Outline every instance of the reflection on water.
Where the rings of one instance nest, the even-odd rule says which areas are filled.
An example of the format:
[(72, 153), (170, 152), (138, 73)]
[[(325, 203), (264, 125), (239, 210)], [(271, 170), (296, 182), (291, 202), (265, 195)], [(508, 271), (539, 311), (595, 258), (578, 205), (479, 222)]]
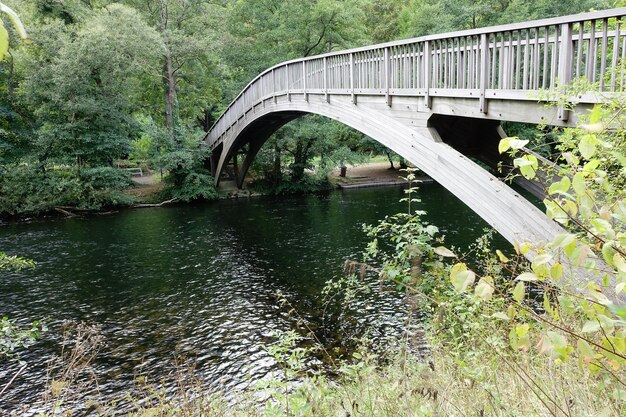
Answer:
[[(282, 291), (311, 329), (329, 346), (339, 346), (347, 333), (360, 327), (337, 320), (325, 320), (321, 290), (327, 280), (340, 277), (345, 258), (358, 259), (366, 241), (361, 224), (373, 223), (404, 208), (398, 201), (404, 195), (400, 188), (340, 191), (330, 195), (222, 201), (214, 204), (123, 211), (112, 215), (70, 219), (36, 220), (29, 223), (7, 224), (0, 228), (0, 250), (36, 260), (36, 270), (4, 274), (0, 280), (0, 313), (24, 322), (48, 316), (54, 331), (65, 320), (75, 320), (98, 326), (106, 341), (95, 363), (100, 393), (111, 400), (131, 388), (137, 375), (152, 375), (157, 380), (176, 371), (175, 356), (184, 356), (206, 386), (228, 393), (256, 382), (271, 370), (274, 362), (261, 346), (274, 341), (273, 331), (298, 328), (298, 318), (289, 314), (290, 308), (280, 306), (275, 292)], [(480, 235), (486, 224), (438, 185), (427, 185), (420, 192), (423, 209), (429, 212), (427, 220), (439, 226), (450, 244), (463, 247)], [(24, 358), (31, 364), (0, 401), (0, 409), (8, 410), (38, 400), (45, 380), (46, 358), (58, 351), (58, 334), (51, 330)], [(399, 331), (402, 319), (401, 303), (396, 295), (386, 294), (364, 305), (359, 315), (345, 320), (372, 325), (374, 334), (390, 336)], [(3, 365), (0, 369), (0, 387), (8, 381), (17, 368)]]

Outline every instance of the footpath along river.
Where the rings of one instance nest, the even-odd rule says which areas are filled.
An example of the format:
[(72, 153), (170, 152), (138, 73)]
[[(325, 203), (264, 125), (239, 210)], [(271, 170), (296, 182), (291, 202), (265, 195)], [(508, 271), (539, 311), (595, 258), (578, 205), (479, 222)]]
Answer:
[[(0, 414), (40, 402), (50, 356), (59, 353), (60, 327), (64, 321), (77, 321), (98, 327), (104, 341), (93, 367), (101, 397), (113, 401), (136, 386), (136, 376), (147, 376), (150, 382), (164, 381), (169, 390), (176, 387), (171, 375), (179, 368), (192, 367), (203, 385), (227, 393), (254, 384), (270, 374), (275, 364), (262, 346), (276, 341), (273, 332), (298, 329), (298, 318), (289, 313), (291, 307), (281, 306), (275, 293), (281, 291), (308, 325), (331, 351), (346, 352), (342, 343), (370, 326), (372, 338), (380, 340), (398, 335), (402, 327), (402, 304), (398, 296), (388, 292), (363, 303), (357, 316), (331, 314), (334, 308), (326, 309), (321, 291), (327, 280), (341, 278), (345, 259), (360, 259), (368, 239), (361, 228), (406, 208), (399, 200), (405, 195), (401, 187), (350, 190), (310, 196), (229, 200), (206, 204), (122, 211), (116, 214), (65, 219), (42, 219), (0, 225), (0, 250), (36, 260), (37, 268), (16, 273), (2, 273), (0, 280), (0, 313), (25, 323), (45, 317), (51, 330), (23, 356), (29, 365), (0, 399)], [(440, 228), (448, 246), (466, 247), (482, 234), (487, 224), (438, 184), (427, 184), (419, 190), (420, 208), (428, 212), (425, 219)], [(0, 368), (0, 387), (4, 386), (20, 367), (4, 362)], [(497, 247), (509, 247), (497, 234)]]

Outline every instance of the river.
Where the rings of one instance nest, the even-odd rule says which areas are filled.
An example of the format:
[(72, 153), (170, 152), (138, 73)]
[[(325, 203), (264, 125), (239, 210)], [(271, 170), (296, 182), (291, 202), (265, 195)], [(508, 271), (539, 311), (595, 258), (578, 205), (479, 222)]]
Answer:
[[(46, 317), (51, 330), (23, 356), (29, 365), (0, 399), (0, 412), (35, 406), (41, 400), (49, 358), (59, 353), (60, 328), (65, 320), (97, 326), (104, 342), (92, 366), (101, 398), (112, 400), (136, 387), (136, 376), (148, 376), (151, 382), (162, 381), (172, 391), (176, 384), (170, 376), (190, 367), (204, 386), (229, 394), (267, 377), (276, 364), (262, 347), (277, 340), (273, 332), (296, 329), (302, 334), (303, 323), (314, 331), (324, 344), (340, 352), (342, 343), (370, 326), (374, 339), (392, 338), (401, 331), (403, 317), (400, 297), (389, 292), (363, 304), (357, 318), (328, 313), (321, 291), (327, 280), (341, 278), (345, 259), (359, 259), (367, 241), (361, 225), (377, 221), (405, 208), (398, 200), (404, 196), (402, 188), (374, 188), (308, 196), (227, 200), (207, 204), (121, 211), (117, 213), (65, 219), (36, 219), (26, 222), (1, 224), (0, 231), (0, 250), (36, 260), (37, 268), (16, 273), (3, 273), (0, 283), (0, 313), (24, 322)], [(438, 184), (428, 184), (419, 189), (420, 208), (428, 212), (426, 220), (440, 227), (448, 245), (465, 248), (482, 233), (487, 224)], [(0, 388), (13, 376), (18, 366), (4, 363), (0, 369)], [(276, 292), (281, 291), (298, 313), (279, 303)], [(315, 357), (310, 358), (310, 366), (318, 366)], [(507, 245), (499, 235), (497, 245)]]

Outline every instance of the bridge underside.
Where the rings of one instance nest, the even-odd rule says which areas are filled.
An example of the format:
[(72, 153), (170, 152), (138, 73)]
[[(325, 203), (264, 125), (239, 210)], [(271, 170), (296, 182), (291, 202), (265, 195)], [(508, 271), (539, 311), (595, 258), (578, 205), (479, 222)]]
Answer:
[[(351, 95), (299, 94), (286, 94), (265, 99), (250, 108), (223, 137), (213, 151), (212, 170), (218, 184), (222, 172), (233, 155), (243, 151), (245, 157), (241, 166), (235, 168), (235, 178), (240, 187), (251, 163), (262, 145), (279, 127), (305, 114), (318, 114), (343, 123), (371, 137), (408, 160), (458, 197), (512, 243), (548, 241), (562, 229), (549, 219), (539, 210), (505, 184), (479, 166), (465, 155), (470, 155), (484, 161), (497, 161), (497, 143), (503, 135), (499, 120), (520, 120), (540, 123), (556, 120), (556, 110), (539, 108), (535, 102), (513, 102), (491, 100), (489, 115), (473, 109), (474, 99), (466, 103), (462, 100), (438, 98), (426, 109), (422, 98), (408, 97), (394, 97), (390, 104), (386, 97), (381, 95), (359, 96), (357, 104)], [(576, 119), (573, 114), (569, 123)]]

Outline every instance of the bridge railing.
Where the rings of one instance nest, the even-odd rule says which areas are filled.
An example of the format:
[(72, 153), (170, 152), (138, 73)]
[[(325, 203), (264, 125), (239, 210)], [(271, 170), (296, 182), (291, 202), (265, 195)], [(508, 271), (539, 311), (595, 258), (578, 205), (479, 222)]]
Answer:
[[(573, 79), (583, 77), (592, 84), (594, 92), (610, 93), (624, 90), (626, 86), (626, 22), (620, 21), (626, 14), (626, 7), (570, 16), (423, 37), (342, 51), (285, 62), (267, 70), (250, 82), (219, 118), (205, 139), (212, 148), (221, 143), (221, 138), (256, 106), (264, 101), (286, 95), (289, 100), (293, 94), (303, 95), (306, 100), (310, 94), (323, 94), (327, 100), (330, 94), (350, 95), (354, 103), (359, 95), (384, 95), (389, 105), (391, 96), (422, 96), (426, 107), (430, 106), (432, 96), (476, 98), (481, 112), (487, 113), (487, 101), (491, 99), (518, 100), (537, 100), (537, 95), (531, 93), (543, 89), (549, 89), (570, 83)], [(596, 95), (589, 94), (575, 98), (582, 102), (594, 102)], [(567, 111), (559, 111), (559, 118), (566, 121)]]

